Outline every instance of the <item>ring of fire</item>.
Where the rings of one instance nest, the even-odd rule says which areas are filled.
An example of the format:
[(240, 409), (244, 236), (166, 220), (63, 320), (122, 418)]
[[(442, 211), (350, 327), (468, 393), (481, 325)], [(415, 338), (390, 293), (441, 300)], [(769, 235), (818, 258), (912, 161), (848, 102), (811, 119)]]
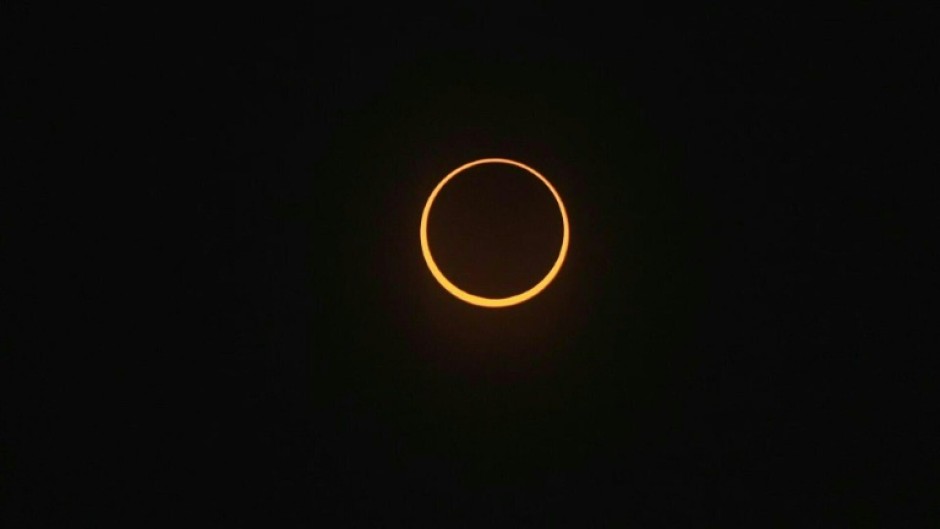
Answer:
[[(467, 163), (450, 172), (434, 189), (428, 199), (424, 208), (420, 225), (420, 240), (423, 255), (427, 265), (433, 276), (450, 294), (467, 303), (490, 308), (501, 308), (521, 303), (535, 296), (545, 289), (556, 277), (565, 259), (569, 243), (569, 226), (567, 214), (560, 195), (546, 178), (530, 167), (514, 160), (499, 158), (486, 158)], [(465, 170), (475, 166), (490, 163), (508, 164), (522, 169), (536, 177), (549, 189), (556, 201), (562, 218), (563, 228), (562, 244), (556, 260), (547, 275), (532, 287), (521, 293), (501, 298), (488, 298), (469, 293), (456, 286), (443, 274), (434, 261), (428, 242), (427, 231), (428, 218), (434, 201), (441, 190), (450, 180)]]

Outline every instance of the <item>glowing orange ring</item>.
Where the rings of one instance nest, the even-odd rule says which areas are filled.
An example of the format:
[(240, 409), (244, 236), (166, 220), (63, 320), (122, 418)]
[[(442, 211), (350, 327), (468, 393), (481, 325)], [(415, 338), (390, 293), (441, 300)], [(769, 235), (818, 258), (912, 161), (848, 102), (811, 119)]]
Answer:
[[(420, 239), (423, 255), (429, 269), (436, 280), (450, 293), (462, 301), (475, 305), (492, 308), (506, 307), (520, 303), (532, 298), (546, 288), (556, 276), (560, 270), (565, 258), (569, 243), (569, 227), (567, 214), (560, 195), (546, 178), (533, 169), (519, 162), (508, 159), (496, 158), (486, 158), (467, 163), (459, 167), (446, 176), (434, 189), (428, 199), (423, 211), (420, 226)], [(440, 271), (433, 258), (429, 247), (427, 235), (427, 223), (433, 202), (445, 184), (461, 172), (472, 167), (488, 163), (499, 163), (511, 165), (523, 169), (536, 177), (546, 185), (554, 197), (560, 210), (563, 223), (563, 237), (560, 251), (556, 260), (549, 272), (534, 286), (522, 293), (502, 298), (487, 298), (469, 293), (456, 286)]]

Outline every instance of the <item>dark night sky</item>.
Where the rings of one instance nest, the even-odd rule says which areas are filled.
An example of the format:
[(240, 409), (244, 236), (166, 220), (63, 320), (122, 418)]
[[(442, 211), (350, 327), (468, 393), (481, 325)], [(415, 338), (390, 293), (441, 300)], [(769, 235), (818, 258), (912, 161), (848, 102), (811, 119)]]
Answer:
[[(707, 11), (676, 13), (465, 12), (442, 16), (395, 13), (358, 17), (307, 12), (235, 13), (98, 12), (62, 16), (9, 9), (22, 31), (4, 37), (14, 57), (5, 71), (5, 121), (20, 130), (4, 161), (18, 227), (8, 239), (14, 272), (5, 319), (13, 324), (3, 414), (2, 518), (6, 527), (99, 526), (114, 518), (132, 527), (196, 521), (208, 526), (413, 526), (421, 520), (460, 526), (527, 525), (665, 527), (864, 527), (925, 520), (937, 503), (919, 492), (930, 444), (917, 425), (929, 416), (929, 371), (902, 357), (928, 348), (916, 336), (926, 295), (914, 278), (924, 249), (911, 242), (915, 192), (898, 182), (918, 164), (904, 155), (923, 116), (904, 90), (928, 79), (926, 17), (860, 5), (839, 12)], [(572, 228), (569, 257), (554, 284), (530, 302), (494, 312), (463, 304), (439, 288), (424, 265), (417, 237), (421, 208), (437, 181), (464, 162), (490, 156), (515, 158), (545, 173), (564, 197)], [(548, 269), (560, 235), (550, 195), (517, 173), (494, 171), (447, 187), (431, 239), (439, 241), (440, 262), (481, 293), (507, 293)]]

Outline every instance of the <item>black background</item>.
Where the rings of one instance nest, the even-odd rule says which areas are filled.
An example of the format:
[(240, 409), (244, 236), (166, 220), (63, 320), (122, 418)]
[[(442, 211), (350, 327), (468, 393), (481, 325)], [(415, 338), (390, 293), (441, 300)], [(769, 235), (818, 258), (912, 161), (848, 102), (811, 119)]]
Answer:
[[(913, 331), (926, 321), (924, 285), (913, 279), (923, 248), (911, 243), (915, 193), (902, 180), (920, 167), (903, 150), (916, 146), (922, 111), (914, 96), (929, 86), (927, 11), (910, 16), (861, 4), (832, 12), (735, 11), (574, 13), (567, 9), (467, 11), (442, 15), (391, 10), (340, 15), (312, 11), (210, 13), (106, 10), (51, 14), (8, 8), (7, 50), (5, 121), (17, 131), (5, 157), (8, 206), (18, 228), (6, 237), (12, 269), (5, 310), (11, 328), (3, 410), (3, 515), (9, 527), (98, 527), (116, 519), (136, 527), (197, 522), (214, 526), (454, 525), (807, 526), (887, 526), (898, 520), (926, 520), (936, 501), (913, 484), (928, 478), (930, 443), (917, 425), (932, 420), (927, 370), (907, 353), (930, 351)], [(489, 156), (516, 158), (546, 174), (565, 199), (572, 225), (570, 254), (560, 275), (542, 295), (517, 307), (487, 311), (456, 301), (434, 283), (421, 258), (417, 225), (427, 196), (442, 176), (466, 161)], [(516, 237), (461, 246), (438, 227), (442, 261), (484, 291), (508, 292), (551, 259), (557, 232), (532, 228), (553, 214), (552, 203), (532, 199), (532, 209), (505, 207), (476, 236), (517, 221)], [(453, 230), (468, 229), (481, 210), (452, 199)], [(523, 183), (501, 198), (527, 196)]]

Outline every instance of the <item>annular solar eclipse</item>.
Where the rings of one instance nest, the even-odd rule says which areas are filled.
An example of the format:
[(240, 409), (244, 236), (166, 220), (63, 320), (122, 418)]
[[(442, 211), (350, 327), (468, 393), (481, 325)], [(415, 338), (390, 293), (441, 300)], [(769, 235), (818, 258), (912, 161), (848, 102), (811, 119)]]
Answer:
[[(484, 158), (467, 163), (452, 171), (439, 182), (428, 198), (422, 214), (420, 226), (420, 240), (422, 252), (426, 263), (432, 275), (443, 288), (457, 298), (467, 303), (488, 308), (500, 308), (515, 305), (531, 299), (543, 291), (556, 277), (564, 263), (569, 243), (569, 222), (563, 202), (558, 192), (545, 177), (534, 169), (520, 162), (503, 158)], [(540, 180), (551, 192), (557, 204), (561, 216), (563, 229), (561, 246), (555, 261), (548, 273), (529, 289), (517, 294), (500, 298), (489, 298), (470, 293), (457, 286), (446, 277), (436, 264), (429, 245), (427, 233), (429, 218), (434, 202), (439, 193), (448, 182), (466, 170), (484, 164), (507, 164), (524, 170)]]

